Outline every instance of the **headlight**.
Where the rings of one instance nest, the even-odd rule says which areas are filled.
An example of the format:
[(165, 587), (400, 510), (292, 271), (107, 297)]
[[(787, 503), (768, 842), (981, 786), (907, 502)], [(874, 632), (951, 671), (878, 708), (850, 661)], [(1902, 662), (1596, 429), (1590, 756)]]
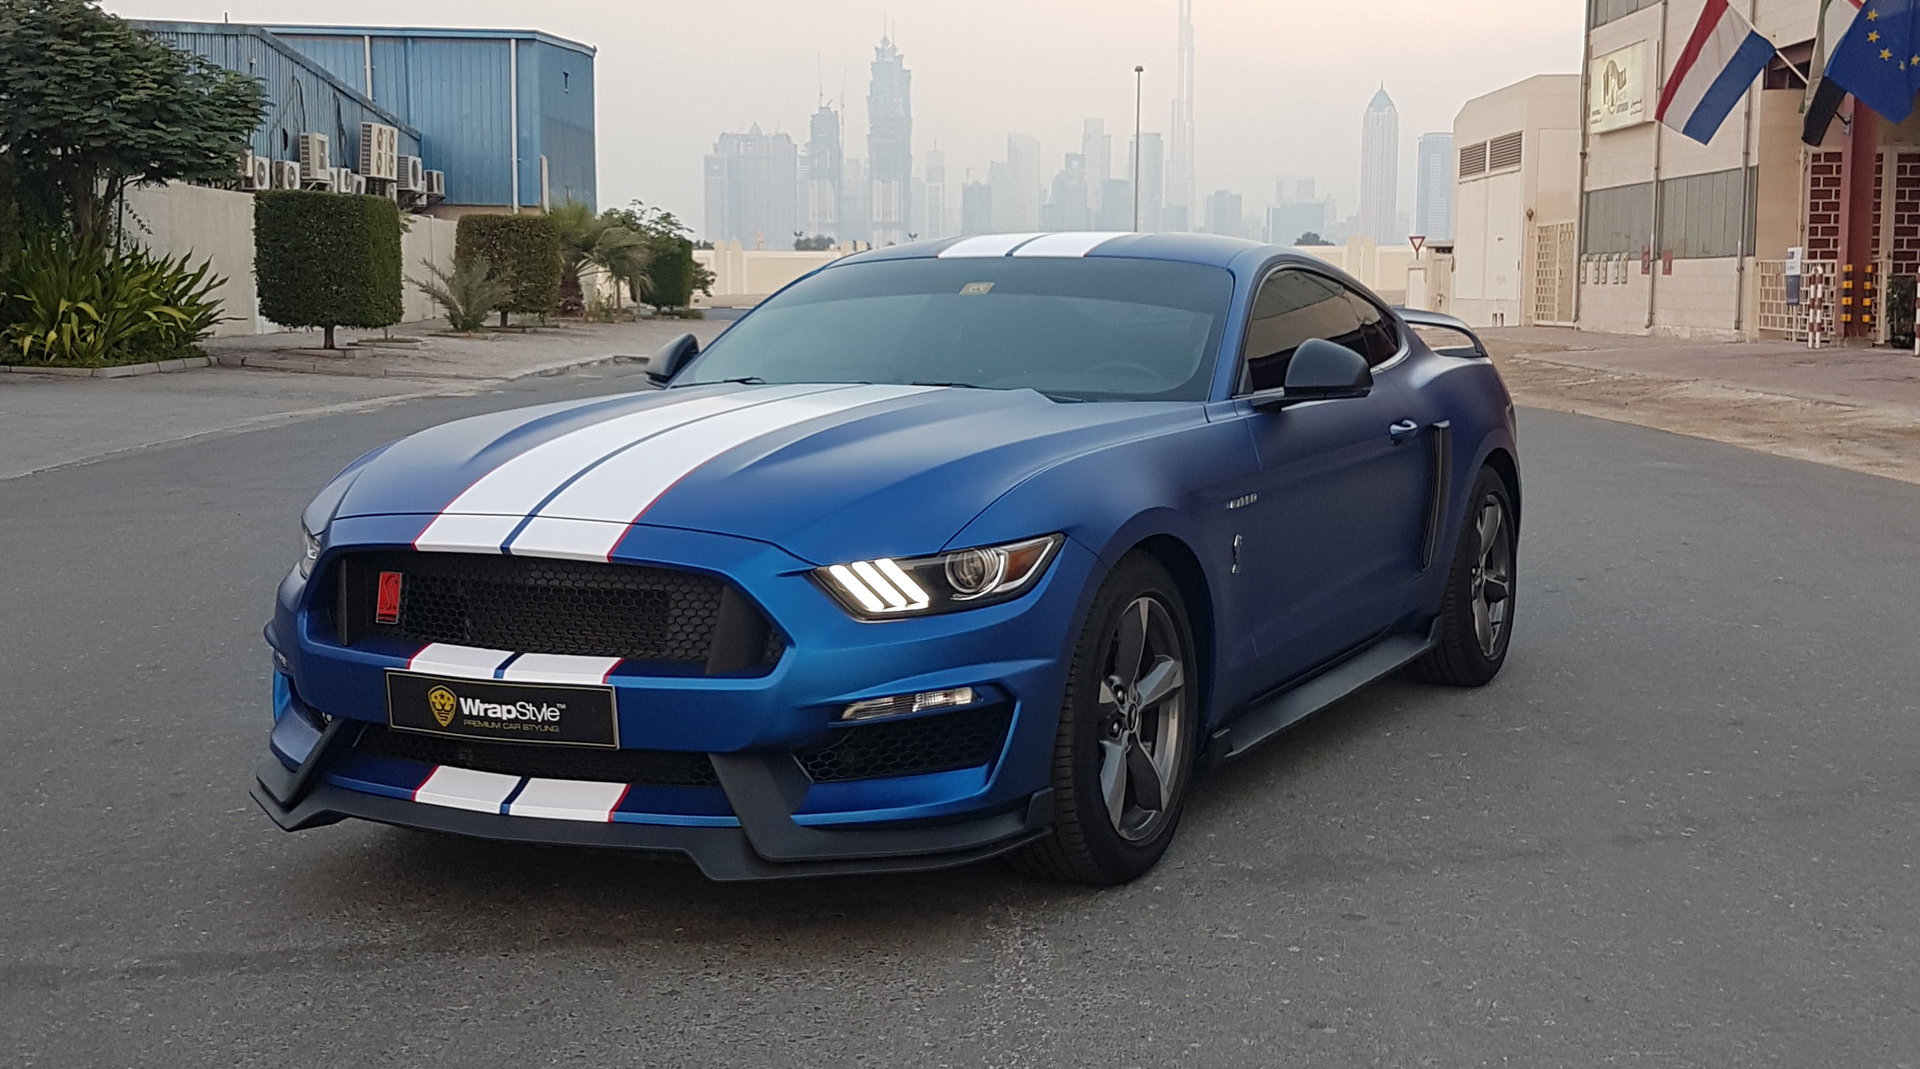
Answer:
[(304, 577), (310, 576), (313, 568), (319, 556), (320, 544), (318, 537), (311, 532), (307, 531), (303, 525), (301, 529), (303, 544), (303, 555), (299, 565), (300, 574)]
[(899, 560), (887, 558), (838, 564), (816, 570), (815, 577), (849, 612), (863, 619), (939, 614), (998, 603), (1017, 597), (1040, 577), (1064, 538), (1057, 534), (1004, 545), (965, 549), (919, 559)]

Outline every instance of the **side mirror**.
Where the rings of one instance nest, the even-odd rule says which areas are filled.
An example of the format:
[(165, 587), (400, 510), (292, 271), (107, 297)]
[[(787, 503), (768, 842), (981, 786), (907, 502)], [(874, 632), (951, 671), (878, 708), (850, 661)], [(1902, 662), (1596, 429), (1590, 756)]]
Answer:
[(1309, 339), (1297, 348), (1288, 362), (1283, 388), (1256, 393), (1250, 397), (1256, 408), (1274, 408), (1309, 401), (1366, 397), (1374, 385), (1370, 367), (1364, 357), (1346, 346), (1322, 339)]
[(646, 374), (656, 385), (665, 386), (699, 353), (699, 341), (691, 334), (684, 334), (663, 345), (650, 360)]

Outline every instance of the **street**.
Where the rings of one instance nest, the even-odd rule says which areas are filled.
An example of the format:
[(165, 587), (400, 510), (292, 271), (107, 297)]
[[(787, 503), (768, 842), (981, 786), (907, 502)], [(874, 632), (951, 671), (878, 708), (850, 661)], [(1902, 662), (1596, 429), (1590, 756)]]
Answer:
[(1105, 891), (1030, 882), (994, 864), (927, 876), (746, 885), (708, 884), (690, 865), (618, 854), (464, 841), (355, 823), (286, 836), (245, 795), (269, 726), (267, 650), (259, 634), (277, 582), (296, 559), (298, 509), (344, 463), (378, 443), (462, 415), (639, 386), (632, 366), (613, 366), (169, 444), (0, 481), (0, 780), (0, 1063), (18, 1066), (448, 1065), (1139, 1065), (1898, 1066), (1920, 1059), (1920, 656), (1920, 486), (1555, 411), (1522, 410), (1524, 509), (1516, 640), (1504, 675), (1480, 692), (1395, 681), (1354, 698), (1202, 781), (1166, 862), (1137, 884)]

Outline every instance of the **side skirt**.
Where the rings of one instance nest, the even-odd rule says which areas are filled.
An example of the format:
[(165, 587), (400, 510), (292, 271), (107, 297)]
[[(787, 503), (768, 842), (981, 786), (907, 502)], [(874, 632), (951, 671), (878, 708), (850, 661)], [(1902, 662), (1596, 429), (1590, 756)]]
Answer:
[(1256, 702), (1210, 737), (1203, 757), (1208, 767), (1238, 757), (1300, 721), (1406, 666), (1434, 647), (1439, 624), (1437, 619), (1426, 635), (1402, 634), (1386, 637), (1334, 667), (1275, 696)]

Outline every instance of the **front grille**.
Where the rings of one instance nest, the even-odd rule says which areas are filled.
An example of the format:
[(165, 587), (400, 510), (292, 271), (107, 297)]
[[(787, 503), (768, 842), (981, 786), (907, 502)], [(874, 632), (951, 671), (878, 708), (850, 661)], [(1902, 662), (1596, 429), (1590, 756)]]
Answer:
[[(367, 635), (532, 653), (614, 657), (708, 674), (769, 670), (784, 652), (784, 642), (757, 607), (727, 582), (703, 574), (647, 566), (491, 555), (403, 552), (349, 554), (340, 562), (337, 619), (344, 645)], [(386, 571), (403, 576), (398, 622), (380, 625), (375, 617), (379, 576)]]
[(843, 782), (955, 770), (989, 764), (999, 758), (1012, 717), (1006, 706), (991, 706), (980, 709), (885, 723), (834, 729), (831, 743), (795, 754), (811, 779), (817, 783)]
[(506, 742), (472, 741), (394, 730), (374, 724), (365, 730), (356, 748), (359, 754), (510, 775), (669, 787), (719, 787), (719, 782), (705, 753), (640, 750), (600, 750)]

